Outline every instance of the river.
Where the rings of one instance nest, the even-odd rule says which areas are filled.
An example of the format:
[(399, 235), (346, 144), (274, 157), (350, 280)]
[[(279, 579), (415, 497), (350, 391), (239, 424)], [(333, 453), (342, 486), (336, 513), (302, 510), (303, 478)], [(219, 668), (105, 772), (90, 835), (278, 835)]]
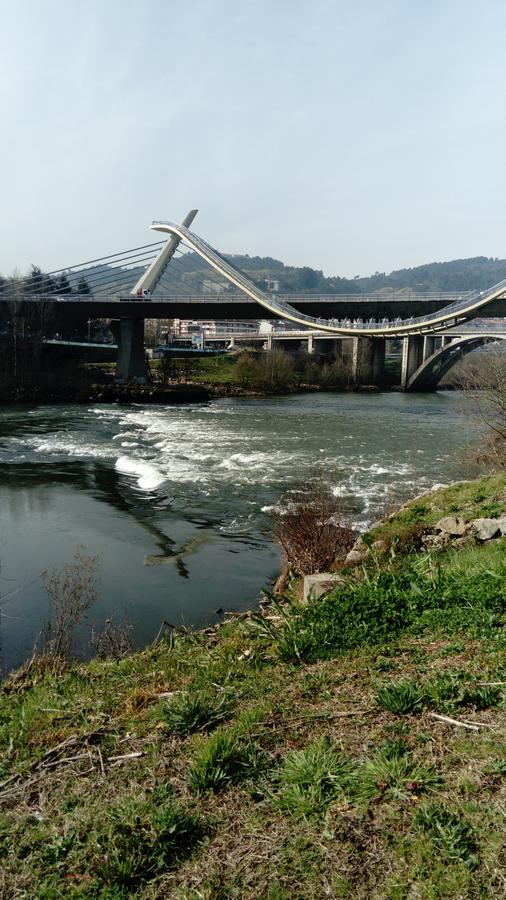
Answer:
[(220, 620), (223, 610), (245, 610), (255, 605), (262, 587), (268, 587), (280, 570), (280, 555), (270, 536), (269, 510), (289, 486), (307, 480), (316, 469), (323, 471), (359, 529), (373, 521), (391, 496), (406, 497), (419, 489), (466, 474), (459, 463), (472, 432), (461, 396), (448, 392), (420, 395), (385, 393), (304, 394), (262, 399), (236, 398), (182, 406), (119, 405), (0, 407), (0, 659), (5, 672), (27, 657), (48, 615), (48, 601), (41, 574), (70, 562), (77, 547), (98, 558), (99, 597), (79, 635), (79, 650), (85, 655), (90, 626), (110, 617), (131, 622), (137, 647), (154, 639), (162, 620), (194, 627)]

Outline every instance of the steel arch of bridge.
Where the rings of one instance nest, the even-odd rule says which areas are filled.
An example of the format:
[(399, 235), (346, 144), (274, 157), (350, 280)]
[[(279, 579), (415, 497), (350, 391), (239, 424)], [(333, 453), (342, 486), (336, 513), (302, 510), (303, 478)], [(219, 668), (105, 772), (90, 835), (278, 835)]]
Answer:
[(435, 389), (442, 377), (458, 362), (465, 356), (485, 344), (495, 343), (501, 340), (506, 340), (506, 335), (494, 334), (492, 335), (474, 335), (460, 336), (449, 343), (443, 345), (431, 355), (413, 372), (406, 385), (406, 390), (410, 391)]
[(169, 234), (183, 242), (200, 256), (217, 272), (261, 306), (273, 313), (276, 318), (289, 320), (298, 324), (338, 335), (378, 337), (390, 337), (439, 332), (462, 322), (498, 298), (506, 293), (506, 279), (483, 292), (475, 292), (443, 308), (437, 312), (405, 320), (379, 323), (345, 323), (319, 319), (302, 313), (287, 303), (283, 303), (267, 295), (208, 243), (185, 226), (162, 220), (156, 220), (151, 225), (152, 229)]

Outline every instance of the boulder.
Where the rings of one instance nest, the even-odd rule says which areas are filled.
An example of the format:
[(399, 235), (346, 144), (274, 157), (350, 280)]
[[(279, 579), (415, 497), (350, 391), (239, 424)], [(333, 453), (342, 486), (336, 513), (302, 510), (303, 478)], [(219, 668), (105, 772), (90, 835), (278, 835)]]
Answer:
[(315, 599), (332, 590), (337, 586), (345, 583), (345, 579), (337, 573), (318, 573), (305, 576), (303, 580), (303, 602), (306, 603), (311, 599)]
[(498, 524), (500, 531), (501, 535), (506, 535), (506, 516), (501, 516), (503, 517), (500, 517), (496, 520)]
[(501, 520), (489, 518), (478, 518), (469, 523), (466, 530), (466, 533), (472, 535), (479, 541), (483, 542), (492, 539), (502, 533), (501, 530)]
[(451, 540), (450, 535), (443, 532), (438, 534), (429, 534), (423, 535), (421, 539), (424, 549), (429, 551), (436, 550), (441, 550), (447, 547)]
[(456, 516), (448, 516), (442, 518), (436, 523), (435, 528), (436, 530), (452, 536), (461, 536), (465, 534), (466, 530), (466, 522), (462, 517)]
[(351, 550), (347, 555), (345, 559), (345, 566), (356, 566), (362, 563), (366, 557), (366, 554), (361, 551), (355, 550)]
[(472, 534), (468, 533), (464, 535), (456, 538), (452, 542), (452, 546), (456, 548), (468, 548), (476, 545), (476, 538)]
[(369, 547), (368, 547), (360, 536), (346, 556), (345, 561), (345, 566), (356, 566), (363, 562), (364, 560), (370, 553)]

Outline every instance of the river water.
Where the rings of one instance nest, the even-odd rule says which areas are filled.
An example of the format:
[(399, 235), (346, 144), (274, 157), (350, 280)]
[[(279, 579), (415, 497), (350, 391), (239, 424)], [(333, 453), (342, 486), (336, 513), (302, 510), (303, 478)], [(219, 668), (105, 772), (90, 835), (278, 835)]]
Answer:
[(255, 605), (261, 590), (279, 573), (280, 555), (270, 536), (269, 510), (289, 486), (307, 480), (316, 469), (323, 471), (359, 529), (375, 519), (388, 498), (409, 496), (419, 489), (466, 474), (458, 464), (471, 433), (463, 402), (457, 393), (443, 392), (425, 395), (393, 393), (321, 393), (262, 399), (222, 399), (203, 404), (169, 407), (138, 405), (0, 407), (0, 557), (1, 661), (4, 672), (27, 657), (48, 614), (48, 601), (41, 574), (70, 562), (77, 547), (98, 558), (99, 598), (80, 634), (80, 649), (84, 654), (91, 625), (111, 616), (131, 622), (137, 646), (153, 639), (163, 619), (177, 625), (201, 626), (221, 619), (217, 609), (242, 611)]

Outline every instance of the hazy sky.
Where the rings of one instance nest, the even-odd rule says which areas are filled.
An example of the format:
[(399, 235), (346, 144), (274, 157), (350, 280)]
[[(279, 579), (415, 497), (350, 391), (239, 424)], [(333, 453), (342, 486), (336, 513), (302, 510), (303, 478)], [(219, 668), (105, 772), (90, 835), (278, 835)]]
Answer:
[(0, 64), (0, 272), (9, 273), (33, 262), (50, 269), (159, 239), (146, 228), (154, 218), (181, 219), (190, 207), (200, 208), (194, 229), (224, 251), (276, 256), (286, 262), (350, 276), (472, 255), (506, 256), (505, 194), (506, 180), (506, 2), (500, 0), (167, 0), (0, 0), (1, 43)]

